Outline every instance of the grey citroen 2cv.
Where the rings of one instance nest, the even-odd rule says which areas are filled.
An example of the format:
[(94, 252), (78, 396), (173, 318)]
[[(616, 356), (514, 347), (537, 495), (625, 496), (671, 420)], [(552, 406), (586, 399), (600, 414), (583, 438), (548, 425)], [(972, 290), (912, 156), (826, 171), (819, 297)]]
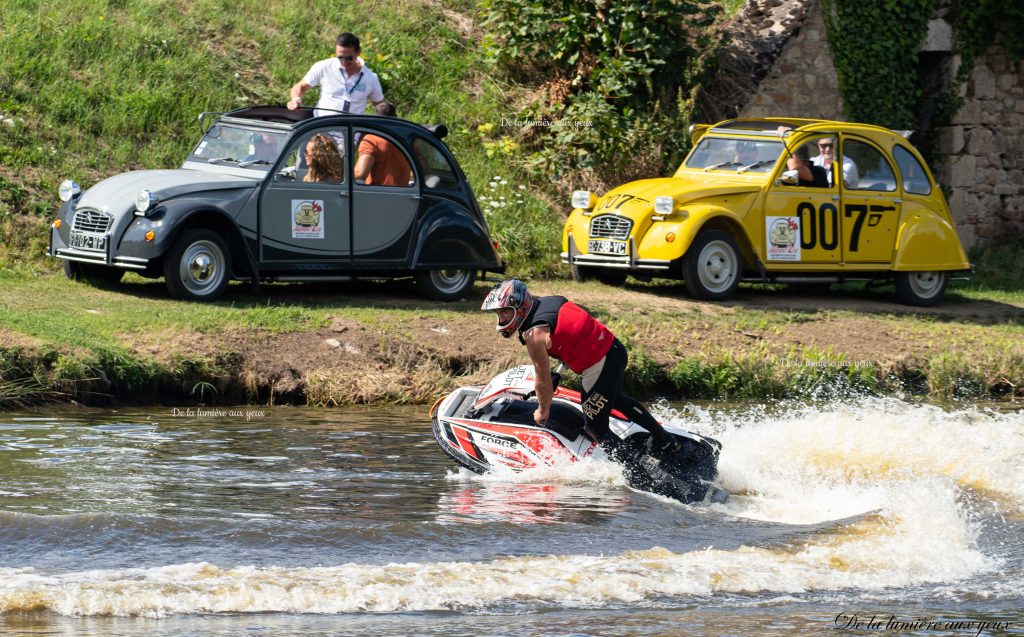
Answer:
[[(171, 296), (208, 302), (219, 298), (231, 279), (253, 281), (319, 281), (413, 277), (421, 294), (435, 300), (457, 300), (466, 294), (478, 276), (505, 270), (468, 180), (442, 140), (447, 131), (443, 126), (429, 128), (397, 118), (346, 114), (314, 117), (312, 109), (291, 110), (274, 106), (259, 106), (213, 115), (212, 123), (179, 169), (133, 171), (110, 177), (84, 191), (70, 179), (61, 184), (60, 197), (64, 203), (50, 230), (50, 255), (61, 259), (68, 277), (118, 282), (128, 269), (150, 278), (164, 277)], [(359, 154), (377, 154), (370, 170), (358, 162)], [(199, 122), (210, 121), (210, 114), (202, 114)]]

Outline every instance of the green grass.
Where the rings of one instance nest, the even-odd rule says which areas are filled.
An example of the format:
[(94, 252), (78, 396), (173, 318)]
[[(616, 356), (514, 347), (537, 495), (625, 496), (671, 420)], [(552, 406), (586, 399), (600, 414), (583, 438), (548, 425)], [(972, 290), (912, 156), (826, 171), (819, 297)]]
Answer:
[(951, 283), (950, 290), (952, 295), (975, 300), (983, 299), (1020, 304), (1024, 302), (1024, 233), (1020, 233), (1003, 240), (997, 245), (982, 249), (971, 250), (969, 258), (975, 269), (970, 281)]

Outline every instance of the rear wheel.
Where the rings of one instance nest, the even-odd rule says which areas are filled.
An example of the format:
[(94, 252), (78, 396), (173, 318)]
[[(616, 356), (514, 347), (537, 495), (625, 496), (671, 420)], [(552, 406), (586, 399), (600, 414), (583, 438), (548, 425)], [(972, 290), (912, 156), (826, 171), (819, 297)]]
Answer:
[(924, 271), (920, 272), (894, 272), (894, 281), (897, 293), (902, 302), (909, 305), (923, 307), (929, 307), (935, 305), (942, 297), (948, 281), (948, 273), (943, 271)]
[(176, 298), (200, 301), (214, 301), (222, 295), (228, 284), (231, 268), (230, 253), (224, 240), (215, 232), (205, 229), (192, 229), (184, 232), (177, 240), (165, 257), (164, 266), (165, 283), (171, 295)]
[(704, 230), (698, 234), (686, 254), (683, 265), (684, 282), (691, 295), (695, 298), (705, 300), (723, 300), (733, 295), (738, 286), (741, 268), (741, 259), (734, 239), (728, 233), (718, 230)]
[(443, 301), (454, 301), (465, 297), (475, 282), (475, 271), (468, 269), (454, 269), (449, 269), (422, 271), (415, 274), (416, 285), (420, 293), (429, 299)]

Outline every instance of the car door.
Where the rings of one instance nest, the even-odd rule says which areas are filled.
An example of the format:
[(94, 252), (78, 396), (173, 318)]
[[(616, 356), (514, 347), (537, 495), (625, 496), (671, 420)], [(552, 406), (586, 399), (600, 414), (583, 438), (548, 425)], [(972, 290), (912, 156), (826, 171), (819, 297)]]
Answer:
[(408, 260), (415, 220), (421, 198), (421, 186), (409, 152), (397, 137), (380, 128), (356, 127), (353, 136), (356, 155), (353, 161), (352, 200), (352, 261), (365, 265), (373, 263), (404, 263)]
[(846, 135), (841, 138), (843, 173), (847, 176), (842, 180), (842, 239), (846, 263), (887, 263), (892, 260), (901, 205), (896, 176), (890, 161), (881, 150), (864, 139)]
[(346, 151), (348, 130), (347, 126), (334, 126), (317, 129), (297, 136), (291, 143), (261, 196), (259, 218), (260, 261), (265, 264), (287, 266), (317, 266), (329, 268), (333, 264), (347, 263), (351, 258), (352, 251), (350, 183), (348, 179), (350, 159)]
[[(787, 166), (783, 160), (765, 198), (764, 211), (764, 247), (766, 265), (805, 264), (836, 264), (842, 261), (842, 251), (840, 241), (840, 199), (839, 190), (835, 185), (828, 187), (818, 187), (784, 184), (781, 178)], [(801, 140), (794, 148), (794, 153), (805, 151), (810, 156), (818, 138)]]

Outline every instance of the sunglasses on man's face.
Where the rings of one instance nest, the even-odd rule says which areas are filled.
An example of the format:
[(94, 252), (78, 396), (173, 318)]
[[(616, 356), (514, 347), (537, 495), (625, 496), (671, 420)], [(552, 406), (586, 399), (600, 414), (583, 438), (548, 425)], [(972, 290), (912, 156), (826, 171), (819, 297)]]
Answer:
[(830, 143), (820, 143), (822, 144), (818, 144), (819, 148), (823, 150), (829, 149), (833, 149), (834, 148), (834, 144)]
[(340, 61), (346, 62), (350, 62), (354, 60), (355, 60), (355, 56), (348, 55), (346, 56), (337, 56)]

